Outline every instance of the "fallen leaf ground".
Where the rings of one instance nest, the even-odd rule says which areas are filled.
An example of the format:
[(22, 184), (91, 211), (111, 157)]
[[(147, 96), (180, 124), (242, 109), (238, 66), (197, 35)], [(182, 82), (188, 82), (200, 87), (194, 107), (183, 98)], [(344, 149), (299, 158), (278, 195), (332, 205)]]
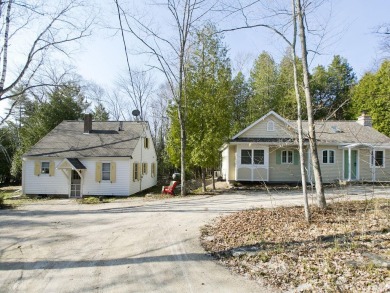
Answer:
[[(380, 199), (362, 201), (353, 201), (333, 203), (324, 211), (311, 206), (312, 220), (310, 224), (306, 223), (302, 207), (297, 207), (247, 210), (219, 218), (211, 224), (203, 227), (201, 241), (205, 249), (230, 268), (239, 273), (264, 282), (283, 291), (291, 290), (296, 291), (319, 292), (390, 292), (390, 200)], [(372, 260), (372, 256), (377, 257), (383, 261), (378, 264)]]

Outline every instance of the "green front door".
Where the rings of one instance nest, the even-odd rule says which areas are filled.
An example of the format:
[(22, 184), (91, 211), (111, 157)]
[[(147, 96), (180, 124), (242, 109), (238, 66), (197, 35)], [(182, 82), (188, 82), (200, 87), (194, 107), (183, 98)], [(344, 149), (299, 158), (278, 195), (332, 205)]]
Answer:
[[(357, 150), (351, 150), (351, 180), (356, 180), (357, 178)], [(347, 180), (349, 179), (349, 159), (348, 150), (344, 150), (344, 179)]]

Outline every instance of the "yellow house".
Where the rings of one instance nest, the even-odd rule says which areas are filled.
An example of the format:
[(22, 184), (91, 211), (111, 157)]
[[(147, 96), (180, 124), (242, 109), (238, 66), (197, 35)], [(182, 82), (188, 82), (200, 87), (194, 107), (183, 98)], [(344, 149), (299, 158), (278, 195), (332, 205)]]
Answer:
[[(296, 121), (287, 120), (273, 111), (271, 111), (234, 136), (220, 148), (222, 155), (222, 162), (221, 175), (227, 181), (286, 182), (293, 183), (301, 182), (298, 147), (297, 126)], [(364, 113), (355, 121), (315, 121), (315, 127), (319, 158), (323, 181), (329, 183), (336, 181), (390, 181), (390, 138), (372, 128), (372, 118)], [(309, 182), (312, 182), (312, 170), (308, 140), (305, 138), (305, 161)], [(308, 138), (308, 123), (303, 121), (304, 137)]]

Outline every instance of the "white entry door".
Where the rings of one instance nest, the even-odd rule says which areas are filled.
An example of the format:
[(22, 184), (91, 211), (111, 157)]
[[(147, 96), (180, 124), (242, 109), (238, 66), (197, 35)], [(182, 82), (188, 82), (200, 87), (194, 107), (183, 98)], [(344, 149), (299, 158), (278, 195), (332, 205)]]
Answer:
[(73, 170), (71, 172), (71, 184), (70, 193), (70, 197), (74, 197), (78, 198), (81, 197), (81, 178), (77, 171)]

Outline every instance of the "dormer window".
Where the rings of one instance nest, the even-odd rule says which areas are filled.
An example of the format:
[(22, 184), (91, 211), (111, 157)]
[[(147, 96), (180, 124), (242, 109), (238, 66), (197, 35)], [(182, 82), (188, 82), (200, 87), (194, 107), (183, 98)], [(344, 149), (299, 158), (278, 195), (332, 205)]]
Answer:
[(267, 131), (275, 131), (275, 128), (274, 121), (270, 120), (272, 121), (268, 121), (267, 126)]

